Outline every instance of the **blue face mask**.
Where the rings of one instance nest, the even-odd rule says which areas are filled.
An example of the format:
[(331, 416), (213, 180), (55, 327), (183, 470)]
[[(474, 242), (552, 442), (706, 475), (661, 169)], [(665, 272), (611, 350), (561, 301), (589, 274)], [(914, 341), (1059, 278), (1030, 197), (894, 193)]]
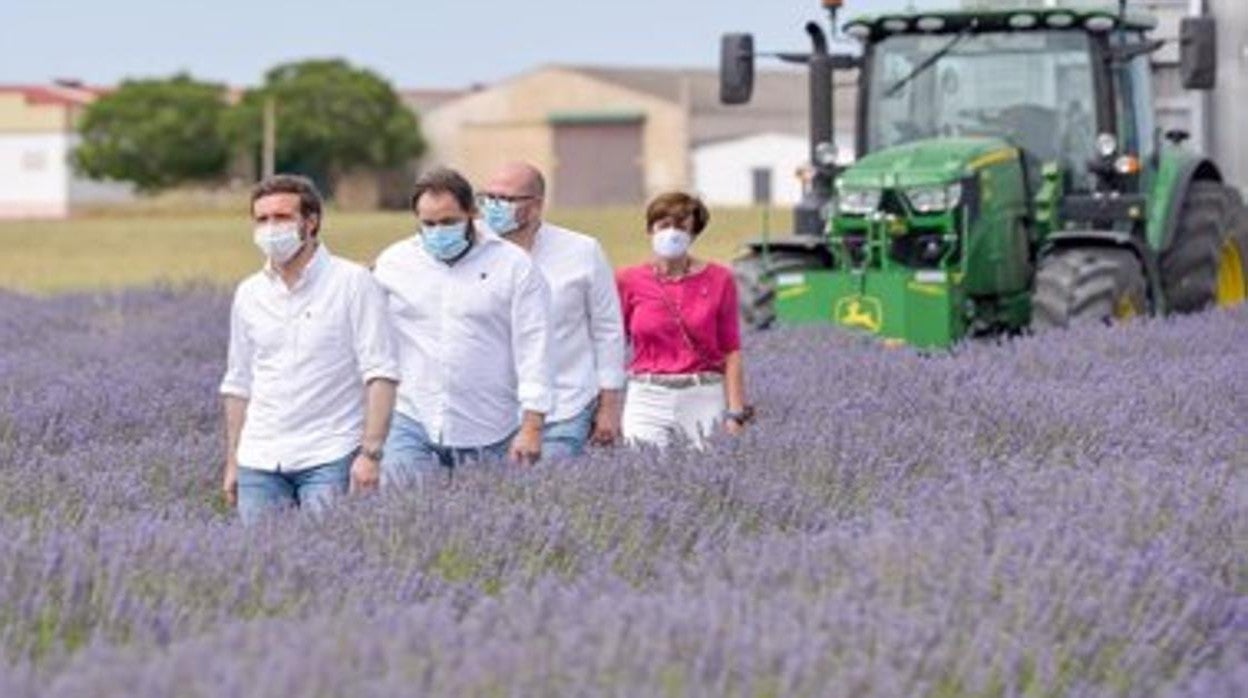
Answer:
[(519, 226), (516, 216), (516, 204), (499, 199), (491, 198), (485, 198), (481, 205), (482, 215), (484, 220), (491, 230), (499, 234), (504, 235), (514, 232)]
[(468, 221), (459, 223), (433, 226), (422, 226), (421, 233), (421, 245), (432, 256), (442, 261), (450, 261), (461, 255), (469, 247), (468, 228)]

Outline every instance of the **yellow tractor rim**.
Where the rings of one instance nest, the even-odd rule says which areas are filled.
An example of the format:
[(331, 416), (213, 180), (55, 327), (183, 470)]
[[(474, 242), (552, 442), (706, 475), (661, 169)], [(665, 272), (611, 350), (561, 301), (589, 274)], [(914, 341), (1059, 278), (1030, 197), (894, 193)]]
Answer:
[(1218, 307), (1230, 307), (1245, 301), (1246, 294), (1243, 259), (1234, 239), (1227, 239), (1223, 245), (1219, 257), (1216, 287), (1216, 302)]
[(1126, 321), (1137, 317), (1140, 313), (1133, 298), (1129, 295), (1124, 295), (1119, 297), (1115, 304), (1113, 315), (1114, 319), (1120, 321)]

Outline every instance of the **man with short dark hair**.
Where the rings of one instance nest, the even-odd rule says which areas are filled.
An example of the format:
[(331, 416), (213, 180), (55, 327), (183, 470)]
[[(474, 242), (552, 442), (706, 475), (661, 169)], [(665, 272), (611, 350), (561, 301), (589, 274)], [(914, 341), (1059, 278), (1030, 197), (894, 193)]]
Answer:
[(607, 446), (620, 439), (625, 367), (625, 348), (621, 309), (613, 271), (600, 244), (593, 237), (543, 221), (545, 182), (541, 172), (528, 163), (515, 162), (502, 165), (492, 174), (480, 192), (479, 203), (485, 223), (497, 234), (527, 251), (551, 288), (552, 304), (551, 323), (555, 394), (555, 408), (546, 421), (543, 451), (549, 457), (570, 457), (582, 454), (588, 441)]
[(262, 270), (242, 281), (236, 290), (231, 315), (228, 363), (222, 386), (227, 434), (223, 491), (229, 505), (237, 505), (244, 523), (251, 523), (270, 511), (295, 507), (317, 511), (348, 489), (367, 490), (377, 486), (383, 443), (388, 430), (399, 373), (395, 346), (383, 293), (365, 268), (332, 255), (320, 241), (322, 202), (315, 185), (304, 177), (283, 174), (267, 178), (255, 187), (250, 200), (254, 242), (267, 260)]
[(456, 171), (440, 167), (420, 177), (410, 200), (420, 232), (389, 247), (378, 257), (374, 274), (387, 293), (398, 341), (402, 380), (392, 427), (385, 449), (383, 477), (386, 484), (418, 483), (431, 474), (449, 475), (467, 463), (509, 458), (515, 463), (532, 463), (541, 456), (543, 421), (553, 404), (548, 351), (548, 287), (525, 253), (474, 222), (475, 207), (472, 186)]

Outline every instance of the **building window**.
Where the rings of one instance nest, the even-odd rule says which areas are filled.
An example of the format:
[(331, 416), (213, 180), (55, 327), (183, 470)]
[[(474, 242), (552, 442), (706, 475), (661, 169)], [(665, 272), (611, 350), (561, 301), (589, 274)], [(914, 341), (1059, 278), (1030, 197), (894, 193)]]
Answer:
[(755, 205), (770, 205), (773, 201), (773, 172), (772, 168), (766, 167), (756, 167), (751, 170), (752, 190), (752, 200)]

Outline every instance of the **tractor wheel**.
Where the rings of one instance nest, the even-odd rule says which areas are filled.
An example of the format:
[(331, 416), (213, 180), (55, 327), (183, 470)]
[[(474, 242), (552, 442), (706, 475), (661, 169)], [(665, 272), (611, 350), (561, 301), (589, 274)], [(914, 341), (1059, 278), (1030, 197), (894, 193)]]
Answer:
[(741, 318), (746, 327), (757, 330), (768, 329), (776, 320), (774, 278), (776, 274), (823, 266), (813, 257), (794, 252), (773, 252), (768, 255), (768, 264), (764, 265), (764, 256), (756, 251), (739, 256), (733, 263), (733, 270), (738, 290), (738, 299)]
[(1161, 273), (1164, 290), (1170, 310), (1182, 313), (1197, 312), (1210, 306), (1229, 307), (1244, 301), (1246, 296), (1246, 273), (1248, 269), (1248, 220), (1238, 193), (1216, 182), (1197, 181), (1192, 183), (1179, 218), (1179, 225), (1169, 249), (1161, 256)]
[(1137, 256), (1128, 250), (1108, 248), (1074, 248), (1056, 251), (1042, 259), (1036, 275), (1033, 302), (1032, 329), (1064, 328), (1087, 321), (1109, 323), (1126, 320), (1147, 313), (1149, 309), (1146, 280)]
[(1219, 307), (1231, 307), (1248, 301), (1248, 208), (1243, 205), (1242, 201), (1235, 190), (1229, 188), (1234, 204), (1230, 233), (1220, 249), (1215, 301)]

